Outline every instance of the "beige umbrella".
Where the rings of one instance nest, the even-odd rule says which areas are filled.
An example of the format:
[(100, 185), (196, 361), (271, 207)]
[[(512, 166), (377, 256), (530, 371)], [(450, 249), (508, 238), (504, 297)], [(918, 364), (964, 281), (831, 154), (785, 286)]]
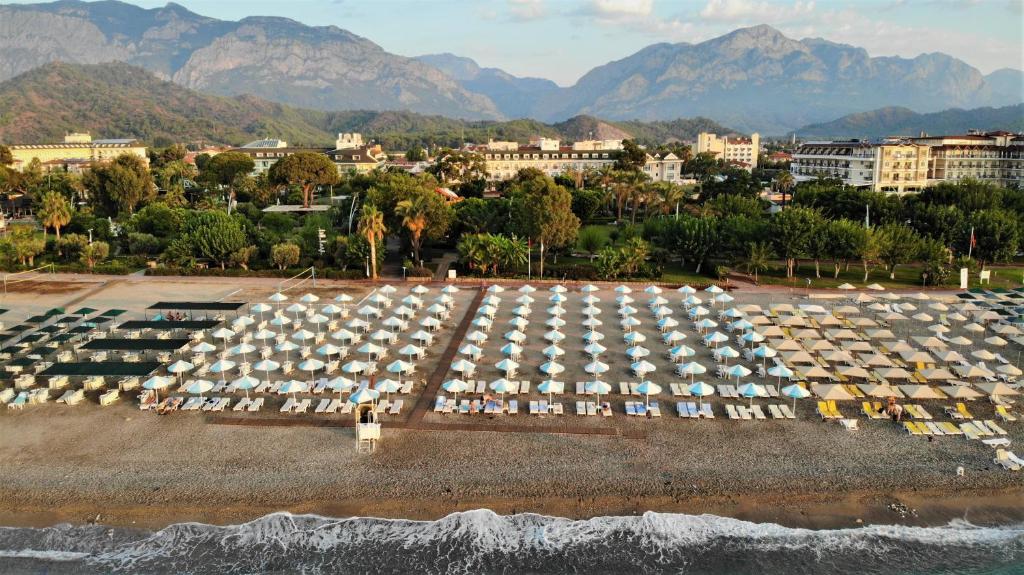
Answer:
[(756, 304), (748, 304), (739, 306), (738, 307), (739, 310), (747, 313), (762, 313), (763, 309), (760, 305)]
[(1021, 334), (1021, 331), (1016, 327), (1011, 325), (1005, 324), (994, 324), (989, 328), (995, 333), (1008, 337)]
[(833, 315), (829, 315), (819, 316), (815, 316), (815, 320), (822, 326), (827, 326), (842, 325), (841, 321)]
[(899, 385), (898, 388), (910, 399), (924, 400), (933, 399), (944, 399), (943, 395), (939, 393), (934, 389), (927, 385)]
[(755, 329), (756, 332), (766, 337), (785, 337), (785, 332), (781, 327), (772, 325), (773, 326), (767, 326), (760, 328)]
[(835, 346), (832, 342), (824, 339), (819, 339), (810, 341), (805, 344), (805, 348), (809, 351), (817, 351), (819, 352), (829, 350), (834, 350)]
[(913, 315), (912, 318), (918, 321), (925, 322), (930, 322), (934, 321), (934, 317), (924, 312), (920, 312)]
[(833, 311), (833, 313), (844, 314), (857, 314), (861, 313), (860, 308), (852, 305), (845, 305), (837, 307)]
[(1012, 377), (1016, 377), (1022, 375), (1022, 370), (1011, 364), (1003, 364), (996, 368), (997, 372), (1005, 374)]
[(886, 379), (911, 379), (911, 374), (906, 369), (899, 367), (890, 367), (888, 368), (880, 368), (877, 372), (880, 376)]
[(961, 377), (967, 379), (981, 377), (992, 377), (995, 375), (989, 370), (976, 365), (969, 365), (965, 366), (961, 365), (956, 365), (952, 369)]
[(795, 340), (789, 339), (779, 339), (771, 341), (771, 346), (778, 351), (802, 351), (803, 349), (800, 343)]
[(919, 345), (924, 348), (945, 348), (947, 347), (946, 343), (933, 336), (914, 336), (912, 339)]
[(990, 396), (1012, 396), (1021, 394), (1019, 392), (1003, 382), (986, 382), (977, 384), (978, 388)]
[(771, 319), (766, 316), (760, 315), (752, 316), (746, 318), (751, 324), (758, 325), (766, 325), (771, 324)]
[(875, 321), (866, 317), (855, 317), (848, 320), (856, 326), (864, 328), (867, 327), (873, 327), (879, 324)]
[(1001, 337), (997, 336), (992, 336), (985, 339), (985, 343), (999, 347), (1007, 345), (1007, 341)]
[(851, 400), (855, 398), (841, 385), (837, 384), (811, 384), (811, 391), (816, 395), (823, 400)]
[(788, 327), (798, 327), (803, 326), (807, 324), (806, 318), (799, 316), (787, 316), (780, 321), (779, 324), (780, 325)]
[(867, 383), (865, 384), (858, 384), (858, 388), (868, 396), (881, 398), (892, 397), (898, 397), (902, 398), (903, 394), (897, 389), (891, 386), (883, 384), (875, 384)]
[(813, 365), (807, 368), (797, 369), (801, 372), (805, 379), (831, 379), (831, 374), (821, 366)]
[(935, 360), (927, 353), (923, 351), (909, 349), (907, 350), (901, 350), (899, 354), (905, 362), (912, 363), (934, 363)]
[(776, 313), (782, 313), (784, 312), (791, 313), (795, 311), (794, 305), (787, 303), (780, 303), (771, 307), (772, 311)]
[(894, 365), (890, 359), (886, 356), (876, 352), (872, 355), (862, 356), (861, 361), (863, 364), (873, 366), (890, 366)]
[(830, 362), (843, 362), (853, 364), (855, 360), (851, 353), (846, 350), (836, 350), (835, 349), (826, 351), (821, 354), (823, 359)]
[(973, 322), (964, 325), (963, 328), (965, 330), (974, 333), (981, 333), (986, 329), (982, 325)]
[(920, 371), (921, 373), (927, 380), (948, 380), (955, 379), (956, 376), (947, 369), (943, 367), (936, 368), (931, 368)]
[(936, 354), (937, 358), (942, 361), (948, 363), (953, 363), (963, 361), (966, 359), (958, 352), (953, 350), (943, 350), (941, 351), (937, 351)]
[(966, 385), (951, 385), (949, 386), (941, 386), (939, 389), (952, 399), (956, 399), (973, 400), (984, 396), (983, 394)]
[(852, 378), (867, 379), (871, 376), (865, 368), (858, 366), (846, 366), (838, 368), (839, 373), (846, 377)]
[(873, 296), (869, 295), (865, 293), (859, 293), (854, 299), (853, 301), (860, 304), (873, 302), (877, 299)]
[(806, 339), (821, 339), (822, 337), (819, 331), (813, 329), (804, 329), (796, 330), (791, 334), (794, 339), (808, 340)]
[(905, 341), (899, 340), (901, 341), (885, 341), (881, 343), (888, 349), (890, 353), (900, 353), (904, 351), (912, 351), (913, 349)]
[(874, 349), (869, 342), (863, 341), (844, 341), (842, 344), (843, 349), (852, 352), (872, 352)]
[(781, 353), (787, 365), (798, 364), (814, 364), (816, 363), (812, 355), (805, 351), (794, 351), (792, 352), (783, 352)]
[(950, 339), (948, 343), (959, 346), (967, 346), (972, 344), (971, 340), (963, 336), (957, 336)]
[(971, 356), (984, 361), (990, 361), (995, 359), (995, 355), (991, 352), (987, 350), (982, 348), (983, 349), (977, 349), (971, 352)]
[(858, 338), (857, 333), (850, 329), (839, 329), (837, 330), (831, 330), (828, 332), (832, 339), (843, 340), (857, 340)]
[(893, 339), (896, 337), (891, 330), (887, 329), (869, 329), (864, 332), (869, 338), (874, 339)]
[(882, 320), (891, 322), (894, 321), (899, 321), (908, 319), (906, 316), (898, 312), (887, 312), (880, 316)]

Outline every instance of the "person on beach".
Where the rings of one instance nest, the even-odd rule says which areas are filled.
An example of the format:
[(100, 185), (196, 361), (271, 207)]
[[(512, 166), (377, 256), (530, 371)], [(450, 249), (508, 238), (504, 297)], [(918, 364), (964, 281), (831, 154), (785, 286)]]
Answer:
[(886, 413), (891, 417), (893, 421), (898, 423), (901, 421), (904, 409), (901, 405), (897, 404), (894, 397), (890, 397), (888, 400), (888, 404), (886, 408)]

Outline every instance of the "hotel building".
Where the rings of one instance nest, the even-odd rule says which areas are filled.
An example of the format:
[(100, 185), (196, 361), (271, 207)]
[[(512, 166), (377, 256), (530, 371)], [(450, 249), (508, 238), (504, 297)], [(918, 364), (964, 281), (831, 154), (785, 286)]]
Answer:
[(751, 134), (750, 138), (742, 138), (720, 137), (713, 133), (700, 132), (693, 147), (694, 155), (702, 153), (713, 153), (717, 158), (750, 170), (757, 167), (760, 148), (760, 141), (758, 132)]
[[(469, 151), (480, 154), (485, 162), (489, 180), (498, 181), (511, 179), (522, 169), (533, 168), (553, 177), (571, 170), (581, 172), (614, 165), (622, 149), (622, 140), (592, 140), (580, 141), (564, 146), (559, 140), (547, 138), (534, 138), (526, 145), (508, 141), (490, 141), (485, 145), (470, 147)], [(679, 181), (684, 162), (672, 154), (648, 155), (643, 171), (654, 181)]]
[(130, 154), (139, 157), (148, 165), (149, 161), (145, 145), (133, 139), (94, 139), (87, 133), (74, 133), (65, 136), (63, 143), (13, 145), (8, 146), (13, 158), (13, 168), (20, 171), (25, 169), (34, 160), (39, 160), (44, 171), (59, 170), (75, 172), (86, 168), (94, 162), (102, 163), (110, 161), (123, 154)]

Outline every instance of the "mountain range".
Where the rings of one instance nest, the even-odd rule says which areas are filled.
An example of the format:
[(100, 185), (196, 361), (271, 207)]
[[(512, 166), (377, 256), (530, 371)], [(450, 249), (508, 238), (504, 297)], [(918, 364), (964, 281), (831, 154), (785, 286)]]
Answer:
[(63, 0), (47, 4), (0, 5), (0, 81), (54, 61), (87, 64), (121, 61), (145, 68), (163, 79), (188, 88), (226, 96), (249, 95), (307, 109), (401, 111), (476, 120), (524, 118), (554, 123), (583, 114), (614, 120), (665, 120), (702, 115), (742, 131), (782, 134), (802, 126), (883, 107), (899, 106), (925, 113), (956, 107), (1005, 106), (1024, 102), (1024, 72), (1004, 69), (986, 76), (965, 62), (938, 52), (911, 58), (871, 57), (864, 49), (820, 39), (793, 40), (767, 25), (746, 28), (700, 43), (653, 44), (625, 58), (593, 68), (572, 86), (562, 88), (545, 79), (517, 77), (460, 55), (440, 54), (410, 58), (390, 53), (370, 40), (334, 26), (314, 27), (283, 18), (249, 17), (236, 22), (203, 17), (173, 3), (150, 10), (112, 0), (89, 2)]
[(533, 120), (494, 121), (486, 120), (464, 120), (394, 111), (327, 111), (297, 108), (248, 95), (230, 97), (204, 94), (167, 81), (143, 69), (123, 63), (89, 64), (48, 63), (0, 83), (0, 143), (33, 143), (59, 141), (67, 132), (88, 131), (101, 137), (132, 137), (158, 147), (177, 142), (238, 145), (262, 137), (280, 137), (295, 145), (330, 146), (339, 132), (362, 132), (390, 150), (404, 150), (414, 146), (459, 146), (466, 142), (486, 142), (489, 138), (523, 141), (538, 135), (568, 140), (633, 138), (647, 145), (694, 138), (700, 130), (731, 134), (732, 130), (705, 118), (649, 122), (610, 122), (582, 115), (552, 125)]
[(921, 114), (902, 107), (888, 107), (866, 112), (851, 114), (830, 122), (809, 125), (795, 131), (801, 139), (818, 138), (879, 138), (893, 136), (919, 136), (922, 132), (934, 135), (943, 134), (961, 134), (971, 130), (991, 131), (1004, 130), (1015, 132), (1024, 132), (1024, 104), (997, 108), (985, 107), (968, 110), (952, 109), (926, 114)]

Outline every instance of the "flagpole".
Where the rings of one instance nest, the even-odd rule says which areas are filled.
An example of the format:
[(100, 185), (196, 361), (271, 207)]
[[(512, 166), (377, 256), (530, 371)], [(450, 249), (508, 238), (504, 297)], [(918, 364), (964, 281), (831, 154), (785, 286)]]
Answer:
[(969, 244), (968, 259), (970, 259), (972, 255), (973, 246), (975, 242), (974, 235), (974, 226), (972, 226), (970, 231)]

